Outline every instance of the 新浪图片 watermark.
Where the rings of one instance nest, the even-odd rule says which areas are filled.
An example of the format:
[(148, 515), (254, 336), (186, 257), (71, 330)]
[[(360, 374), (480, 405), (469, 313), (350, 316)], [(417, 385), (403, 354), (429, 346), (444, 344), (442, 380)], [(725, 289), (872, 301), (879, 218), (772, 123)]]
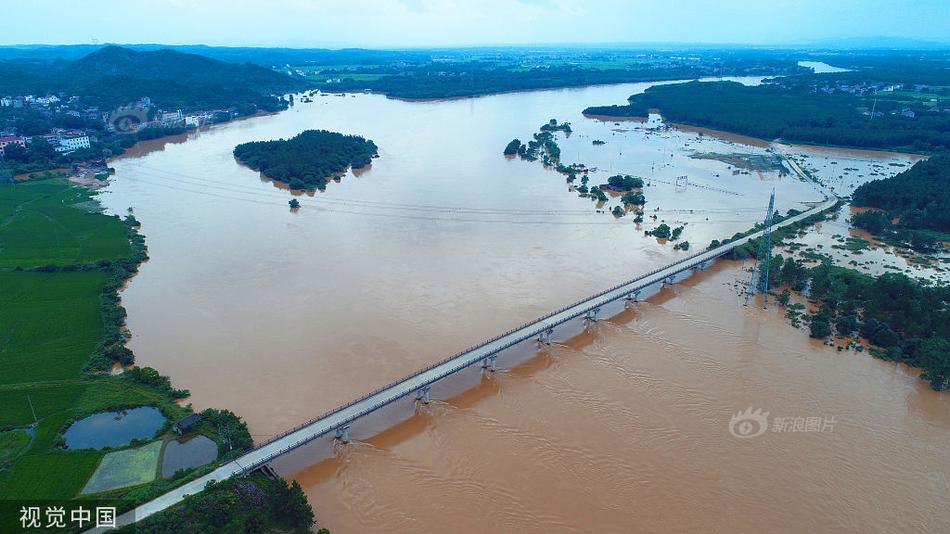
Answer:
[(745, 410), (738, 412), (730, 418), (728, 428), (730, 433), (735, 437), (742, 439), (758, 437), (769, 431), (776, 433), (807, 432), (833, 432), (836, 421), (834, 416), (786, 416), (769, 418), (770, 412), (750, 407)]

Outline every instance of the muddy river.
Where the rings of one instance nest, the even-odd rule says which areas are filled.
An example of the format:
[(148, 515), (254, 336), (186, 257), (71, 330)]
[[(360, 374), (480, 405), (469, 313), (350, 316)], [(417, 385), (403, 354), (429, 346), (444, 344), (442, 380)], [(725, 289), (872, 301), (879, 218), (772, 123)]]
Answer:
[[(698, 154), (807, 155), (813, 148), (773, 146), (667, 127), (654, 115), (644, 122), (587, 119), (579, 112), (588, 105), (619, 103), (648, 84), (528, 92), (440, 102), (403, 102), (376, 95), (320, 96), (280, 114), (237, 121), (167, 141), (145, 143), (115, 162), (116, 176), (101, 198), (117, 214), (131, 207), (143, 225), (151, 257), (123, 294), (138, 363), (155, 367), (192, 392), (194, 407), (228, 407), (246, 418), (256, 439), (267, 437), (485, 338), (748, 228), (763, 216), (772, 189), (780, 211), (806, 208), (823, 197), (814, 186), (778, 169), (741, 169), (723, 160), (691, 157)], [(336, 533), (433, 531), (437, 532), (830, 531), (950, 531), (945, 495), (950, 483), (950, 419), (947, 396), (931, 392), (910, 370), (816, 344), (787, 324), (779, 309), (744, 308), (734, 286), (747, 277), (739, 264), (723, 263), (575, 336), (441, 397), (407, 420), (366, 430), (345, 448), (321, 441), (277, 462), (277, 470), (304, 485), (321, 524)], [(292, 194), (235, 162), (231, 152), (239, 142), (292, 136), (311, 127), (364, 135), (381, 148), (371, 168), (329, 184), (326, 192), (299, 196), (302, 208), (292, 213), (286, 204)], [(608, 214), (616, 199), (601, 207), (569, 190), (563, 176), (538, 163), (504, 158), (500, 152), (512, 138), (527, 139), (551, 118), (573, 123), (570, 137), (558, 134), (563, 162), (592, 165), (591, 186), (619, 172), (647, 179), (644, 223)], [(913, 159), (897, 154), (848, 154), (881, 174), (898, 172)], [(737, 437), (746, 427), (732, 416), (749, 407), (770, 413), (761, 435)], [(662, 222), (683, 228), (689, 252), (643, 234)]]

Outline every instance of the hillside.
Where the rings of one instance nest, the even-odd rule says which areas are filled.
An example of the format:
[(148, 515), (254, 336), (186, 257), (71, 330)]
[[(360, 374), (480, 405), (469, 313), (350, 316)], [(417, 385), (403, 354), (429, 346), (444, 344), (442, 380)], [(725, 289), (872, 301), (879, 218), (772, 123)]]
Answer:
[(267, 108), (265, 104), (272, 95), (300, 89), (303, 83), (285, 75), (257, 65), (228, 63), (205, 57), (168, 50), (160, 50), (140, 52), (116, 46), (109, 46), (95, 51), (77, 60), (48, 62), (36, 61), (0, 61), (0, 94), (10, 95), (56, 93), (79, 96), (92, 105), (111, 109), (148, 95), (156, 105), (167, 108), (198, 109), (250, 105)]

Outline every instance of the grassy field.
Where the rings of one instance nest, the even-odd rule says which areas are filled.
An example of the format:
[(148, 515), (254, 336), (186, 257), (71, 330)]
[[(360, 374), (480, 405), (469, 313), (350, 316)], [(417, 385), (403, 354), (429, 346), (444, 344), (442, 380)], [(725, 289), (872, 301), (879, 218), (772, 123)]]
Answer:
[(44, 180), (0, 187), (0, 432), (35, 425), (33, 439), (26, 448), (13, 442), (26, 432), (2, 432), (5, 453), (17, 445), (17, 450), (6, 455), (6, 465), (0, 464), (0, 495), (11, 498), (75, 498), (105, 454), (95, 450), (67, 451), (59, 446), (60, 433), (71, 421), (104, 409), (144, 405), (157, 406), (173, 419), (187, 413), (166, 392), (120, 377), (86, 374), (83, 370), (104, 334), (100, 301), (111, 272), (104, 269), (45, 272), (30, 270), (36, 266), (85, 264), (128, 257), (131, 252), (125, 226), (119, 219), (97, 213), (91, 193), (58, 180)]
[(0, 272), (0, 366), (0, 385), (41, 381), (60, 380), (77, 377), (98, 343), (101, 333), (101, 320), (99, 312), (99, 296), (107, 275), (100, 271), (81, 272)]
[(0, 432), (0, 467), (10, 463), (24, 451), (31, 441), (31, 436), (26, 430), (9, 430), (11, 431)]
[(90, 212), (95, 206), (90, 192), (80, 188), (67, 186), (60, 180), (25, 181), (14, 186), (4, 186), (0, 192), (0, 267), (31, 267), (50, 264), (57, 265), (79, 264), (126, 257), (131, 253), (122, 222), (117, 218)]
[(155, 479), (163, 441), (155, 441), (141, 447), (112, 452), (103, 457), (97, 469), (83, 490), (84, 494), (97, 493), (125, 487), (143, 484)]

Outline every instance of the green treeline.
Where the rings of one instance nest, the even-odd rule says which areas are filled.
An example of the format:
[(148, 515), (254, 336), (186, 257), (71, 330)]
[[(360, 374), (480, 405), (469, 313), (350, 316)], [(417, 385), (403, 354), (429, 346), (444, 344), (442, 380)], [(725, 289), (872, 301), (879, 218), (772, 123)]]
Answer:
[(259, 141), (240, 144), (234, 150), (235, 157), (245, 164), (272, 179), (287, 183), (292, 189), (324, 189), (328, 178), (343, 172), (349, 167), (356, 169), (370, 164), (373, 157), (377, 157), (377, 146), (371, 141), (359, 136), (342, 134), (323, 130), (308, 130), (288, 140)]
[(895, 176), (866, 183), (857, 188), (852, 196), (854, 205), (875, 208), (882, 211), (868, 211), (853, 216), (854, 225), (867, 230), (873, 234), (910, 243), (913, 248), (928, 250), (936, 247), (938, 242), (947, 239), (950, 227), (950, 154), (941, 154), (926, 160), (917, 162), (914, 166)]
[(658, 108), (666, 120), (762, 138), (827, 145), (922, 151), (950, 149), (950, 115), (941, 113), (920, 113), (914, 118), (883, 112), (884, 107), (878, 107), (873, 117), (867, 114), (874, 104), (864, 98), (849, 94), (816, 92), (806, 85), (791, 85), (765, 84), (757, 86), (746, 86), (733, 82), (690, 82), (690, 83), (654, 86), (641, 94), (631, 96), (628, 105), (590, 107), (584, 110), (584, 114), (615, 116), (646, 116), (651, 108)]

